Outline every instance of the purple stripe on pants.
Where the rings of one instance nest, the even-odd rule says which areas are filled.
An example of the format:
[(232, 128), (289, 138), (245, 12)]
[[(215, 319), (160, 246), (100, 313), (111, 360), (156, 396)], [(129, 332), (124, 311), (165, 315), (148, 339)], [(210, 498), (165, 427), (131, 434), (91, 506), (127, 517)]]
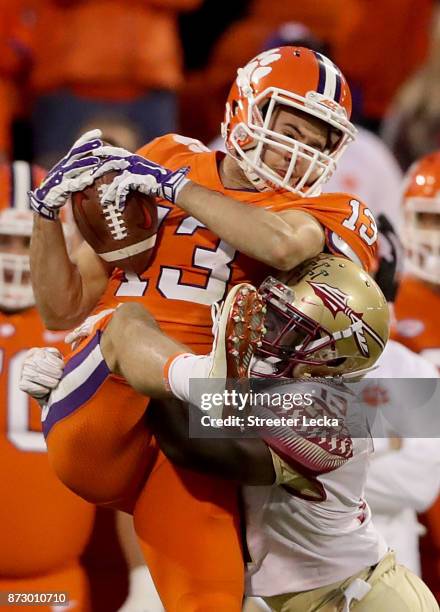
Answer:
[(80, 351), (71, 358), (68, 362), (64, 369), (63, 378), (74, 369), (84, 361), (87, 357), (93, 350), (100, 341), (101, 336), (101, 332), (99, 329), (95, 334), (94, 338)]
[(73, 391), (63, 399), (51, 405), (46, 419), (43, 423), (43, 432), (45, 437), (47, 436), (54, 424), (73, 413), (77, 409), (83, 405), (95, 394), (111, 372), (103, 359), (96, 368), (90, 375), (83, 384)]

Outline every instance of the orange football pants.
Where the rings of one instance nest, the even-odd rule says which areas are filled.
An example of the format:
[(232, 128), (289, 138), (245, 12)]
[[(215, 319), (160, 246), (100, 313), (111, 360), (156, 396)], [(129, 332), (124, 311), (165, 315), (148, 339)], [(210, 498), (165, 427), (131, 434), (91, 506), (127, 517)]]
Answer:
[(101, 333), (110, 320), (110, 315), (98, 322), (93, 333), (67, 359), (62, 381), (51, 397), (51, 403), (43, 425), (50, 461), (62, 482), (80, 496), (93, 503), (110, 506), (133, 513), (136, 528), (145, 559), (167, 612), (239, 612), (242, 607), (244, 572), (239, 533), (237, 485), (174, 467), (158, 449), (156, 441), (144, 423), (149, 399), (138, 394), (122, 379), (110, 373), (102, 357), (99, 344)]

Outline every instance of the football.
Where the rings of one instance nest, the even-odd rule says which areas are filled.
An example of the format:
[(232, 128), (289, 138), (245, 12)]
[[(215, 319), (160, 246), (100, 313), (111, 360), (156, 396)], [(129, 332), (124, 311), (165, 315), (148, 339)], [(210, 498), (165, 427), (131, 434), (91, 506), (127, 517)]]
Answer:
[(83, 238), (104, 261), (128, 272), (139, 274), (146, 270), (153, 255), (156, 239), (158, 224), (157, 206), (154, 197), (135, 191), (128, 193), (124, 210), (119, 210), (113, 203), (103, 206), (100, 201), (102, 186), (110, 183), (120, 172), (110, 171), (83, 190), (72, 195), (72, 208), (74, 219)]

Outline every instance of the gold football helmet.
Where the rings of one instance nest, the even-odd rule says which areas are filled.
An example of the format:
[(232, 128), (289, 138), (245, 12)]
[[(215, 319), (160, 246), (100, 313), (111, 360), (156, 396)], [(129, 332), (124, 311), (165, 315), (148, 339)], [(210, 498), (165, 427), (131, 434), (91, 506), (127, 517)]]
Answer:
[(282, 281), (271, 277), (265, 280), (259, 290), (266, 302), (267, 312), (265, 322), (266, 332), (261, 342), (251, 376), (278, 377), (296, 377), (306, 375), (323, 376), (346, 375), (350, 373), (359, 373), (372, 367), (382, 353), (389, 336), (389, 314), (386, 300), (376, 282), (364, 271), (351, 261), (341, 256), (321, 254), (282, 276)]

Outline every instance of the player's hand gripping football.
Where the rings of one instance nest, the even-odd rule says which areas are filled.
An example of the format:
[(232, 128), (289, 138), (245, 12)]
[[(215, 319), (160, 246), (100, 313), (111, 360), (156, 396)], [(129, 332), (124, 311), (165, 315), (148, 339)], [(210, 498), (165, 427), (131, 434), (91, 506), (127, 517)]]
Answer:
[(94, 129), (81, 136), (73, 145), (67, 154), (51, 169), (39, 188), (29, 192), (30, 202), (32, 209), (45, 218), (53, 220), (57, 218), (60, 208), (64, 206), (72, 193), (79, 192), (92, 185), (95, 180), (110, 171), (121, 171), (118, 175), (102, 194), (102, 204), (113, 203), (123, 210), (129, 190), (136, 190), (146, 194), (161, 197), (174, 203), (178, 194), (187, 181), (186, 175), (190, 168), (185, 167), (172, 171), (120, 147), (108, 145), (102, 140), (102, 132)]
[(92, 130), (82, 135), (73, 145), (69, 151), (49, 172), (39, 187), (33, 191), (29, 192), (30, 204), (33, 210), (46, 219), (56, 219), (59, 213), (59, 209), (64, 206), (72, 193), (82, 190), (93, 183), (95, 179), (91, 171), (101, 163), (100, 149), (104, 148), (104, 143), (101, 139), (102, 134), (100, 130)]
[(147, 195), (157, 196), (174, 203), (180, 191), (188, 181), (186, 177), (190, 167), (183, 167), (172, 171), (141, 156), (137, 155), (118, 147), (104, 146), (99, 152), (99, 156), (106, 156), (105, 160), (92, 172), (94, 180), (110, 171), (121, 171), (105, 189), (103, 186), (101, 201), (102, 205), (115, 204), (120, 210), (124, 208), (126, 199), (130, 190), (136, 190)]
[(63, 373), (64, 367), (64, 362), (60, 352), (54, 347), (47, 348), (31, 348), (26, 355), (23, 363), (19, 385), (20, 389), (41, 403), (58, 385)]

